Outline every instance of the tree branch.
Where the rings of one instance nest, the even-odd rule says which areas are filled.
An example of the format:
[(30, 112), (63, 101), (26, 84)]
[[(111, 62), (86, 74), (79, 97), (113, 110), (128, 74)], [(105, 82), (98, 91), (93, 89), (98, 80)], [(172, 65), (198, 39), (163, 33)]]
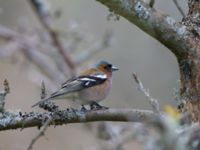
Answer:
[(52, 112), (46, 112), (42, 113), (36, 112), (24, 113), (18, 112), (14, 114), (9, 112), (5, 113), (3, 117), (0, 118), (0, 131), (5, 130), (13, 129), (35, 127), (41, 127), (45, 121), (52, 117), (53, 115), (53, 120), (50, 125), (60, 125), (72, 123), (94, 122), (97, 121), (111, 121), (132, 122), (142, 122), (148, 120), (150, 120), (156, 116), (152, 111), (145, 110), (129, 109), (112, 109), (93, 111), (87, 111), (85, 112), (77, 110), (72, 109), (68, 109), (66, 110), (59, 111), (56, 115)]
[(84, 51), (75, 57), (76, 63), (76, 65), (79, 65), (83, 63), (89, 59), (95, 54), (102, 51), (103, 50), (104, 50), (111, 44), (112, 34), (110, 31), (107, 31), (104, 36), (103, 39), (95, 43), (88, 48), (86, 49), (88, 50), (82, 50)]
[(33, 146), (40, 137), (43, 136), (49, 125), (52, 120), (52, 118), (49, 118), (45, 123), (40, 131), (35, 138), (33, 138), (30, 144), (27, 149), (28, 150), (32, 150), (32, 148)]
[(184, 19), (185, 15), (185, 14), (183, 10), (179, 4), (177, 0), (173, 0), (174, 3), (178, 10)]
[(75, 73), (75, 63), (72, 59), (69, 53), (65, 49), (63, 46), (63, 44), (61, 43), (59, 35), (54, 26), (54, 25), (51, 13), (50, 12), (49, 4), (46, 1), (42, 0), (30, 0), (30, 2), (32, 5), (33, 9), (34, 9), (37, 16), (38, 16), (39, 20), (44, 27), (46, 29), (50, 36), (52, 40), (53, 45), (56, 47), (59, 52), (70, 69), (71, 73), (71, 75), (74, 75)]
[(135, 81), (138, 85), (139, 87), (138, 86), (139, 91), (141, 91), (145, 96), (148, 100), (150, 105), (152, 106), (154, 112), (159, 114), (160, 112), (160, 110), (158, 100), (155, 99), (150, 96), (149, 91), (145, 89), (142, 83), (136, 74), (137, 73), (133, 73), (133, 77)]
[(142, 30), (159, 41), (168, 48), (179, 58), (181, 58), (181, 56), (185, 56), (185, 53), (187, 53), (189, 49), (192, 49), (192, 44), (188, 36), (190, 34), (186, 27), (186, 26), (176, 22), (173, 18), (168, 15), (162, 13), (153, 8), (150, 7), (146, 4), (140, 0), (96, 0), (106, 6), (110, 9), (110, 10), (119, 15), (122, 16), (129, 21), (134, 24)]

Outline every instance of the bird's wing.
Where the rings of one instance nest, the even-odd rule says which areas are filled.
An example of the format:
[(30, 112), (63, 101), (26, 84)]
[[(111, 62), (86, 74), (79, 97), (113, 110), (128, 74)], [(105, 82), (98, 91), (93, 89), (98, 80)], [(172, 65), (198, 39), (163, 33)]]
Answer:
[(32, 107), (34, 107), (46, 101), (47, 101), (61, 97), (66, 94), (79, 91), (87, 88), (101, 84), (106, 81), (107, 77), (107, 75), (103, 73), (100, 72), (89, 75), (84, 75), (71, 79), (67, 80), (66, 82), (62, 84), (61, 89), (56, 92), (54, 92), (51, 96), (40, 101), (33, 105)]
[(83, 89), (87, 88), (101, 84), (106, 81), (107, 77), (107, 75), (103, 73), (94, 73), (96, 74), (87, 75), (83, 75), (78, 77), (74, 79), (72, 79), (68, 81), (63, 84), (62, 83), (62, 88), (69, 89), (69, 92), (73, 92), (82, 90)]

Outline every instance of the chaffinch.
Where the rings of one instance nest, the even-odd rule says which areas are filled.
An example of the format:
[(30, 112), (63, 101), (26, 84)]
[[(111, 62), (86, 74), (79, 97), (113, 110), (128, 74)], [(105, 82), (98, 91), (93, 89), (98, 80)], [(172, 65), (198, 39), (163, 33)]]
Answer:
[(100, 105), (97, 103), (99, 102), (107, 97), (111, 88), (112, 84), (112, 72), (118, 70), (118, 68), (109, 63), (105, 61), (100, 61), (96, 66), (95, 68), (92, 68), (85, 71), (81, 73), (79, 77), (72, 78), (63, 83), (60, 89), (56, 92), (50, 95), (50, 97), (44, 99), (38, 102), (31, 107), (33, 107), (50, 100), (63, 99), (73, 97), (80, 103), (85, 110), (84, 105), (90, 104), (91, 108), (91, 109), (96, 108), (100, 108), (104, 107)]

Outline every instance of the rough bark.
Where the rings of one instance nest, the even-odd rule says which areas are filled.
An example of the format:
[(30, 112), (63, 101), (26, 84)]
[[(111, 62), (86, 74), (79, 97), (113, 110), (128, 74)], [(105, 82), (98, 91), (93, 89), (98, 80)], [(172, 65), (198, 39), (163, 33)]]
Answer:
[(47, 112), (43, 113), (35, 112), (26, 113), (22, 114), (21, 112), (11, 113), (8, 112), (3, 114), (5, 115), (1, 117), (0, 122), (0, 131), (5, 130), (13, 129), (17, 129), (20, 128), (20, 129), (38, 126), (39, 128), (43, 125), (45, 121), (52, 117), (53, 117), (53, 121), (49, 124), (52, 125), (60, 125), (72, 123), (94, 122), (97, 121), (109, 121), (130, 122), (142, 122), (150, 120), (154, 120), (157, 115), (155, 114), (151, 111), (146, 110), (128, 109), (111, 109), (92, 111), (87, 111), (85, 112), (73, 109), (69, 109), (65, 110), (60, 110), (56, 112)]
[(182, 24), (186, 25), (190, 34), (189, 38), (191, 45), (192, 43), (192, 48), (187, 50), (189, 51), (188, 52), (186, 56), (180, 59), (179, 58), (180, 76), (181, 85), (180, 90), (181, 98), (186, 101), (186, 110), (188, 110), (191, 112), (193, 121), (200, 121), (200, 70), (200, 27), (199, 29), (200, 21), (200, 1), (198, 0), (188, 0), (188, 7), (189, 9), (186, 17), (182, 19)]

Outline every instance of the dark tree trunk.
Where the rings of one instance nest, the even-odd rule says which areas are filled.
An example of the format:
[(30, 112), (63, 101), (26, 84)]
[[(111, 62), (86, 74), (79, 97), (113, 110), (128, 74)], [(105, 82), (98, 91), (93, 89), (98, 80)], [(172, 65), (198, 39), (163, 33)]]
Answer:
[(181, 98), (186, 101), (186, 110), (188, 110), (191, 112), (193, 121), (200, 121), (200, 25), (200, 1), (198, 0), (188, 0), (188, 6), (189, 10), (187, 16), (183, 19), (182, 24), (186, 25), (186, 26), (190, 32), (190, 34), (189, 38), (193, 48), (189, 49), (185, 56), (180, 58), (178, 62), (179, 62), (180, 74), (180, 79), (181, 83), (180, 92)]

